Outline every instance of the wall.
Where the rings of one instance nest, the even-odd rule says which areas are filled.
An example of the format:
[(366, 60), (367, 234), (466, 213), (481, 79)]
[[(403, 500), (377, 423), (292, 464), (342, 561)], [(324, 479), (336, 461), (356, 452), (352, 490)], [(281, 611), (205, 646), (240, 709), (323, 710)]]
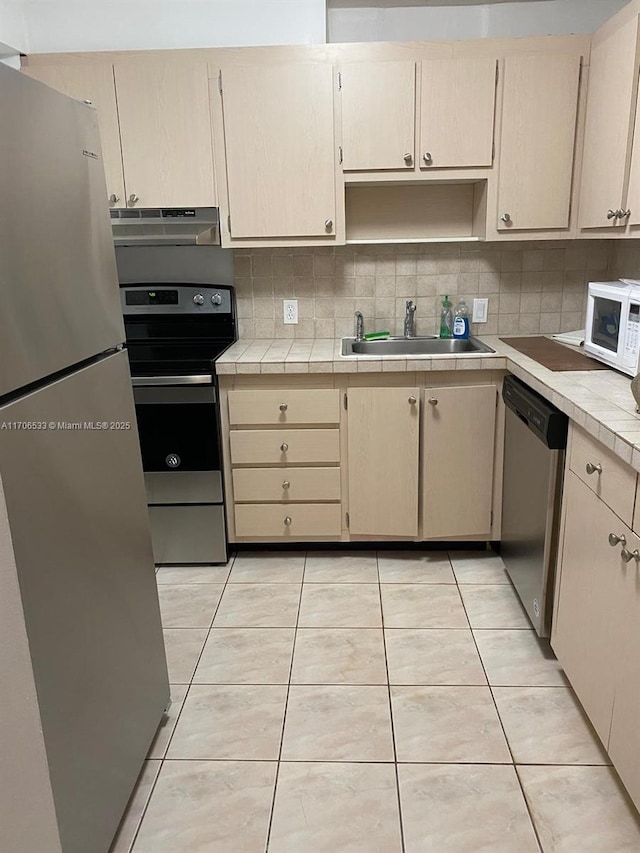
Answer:
[(22, 0), (28, 35), (29, 53), (47, 52), (185, 48), (285, 44), (324, 43), (326, 34), (325, 0)]
[(612, 279), (623, 278), (640, 279), (640, 247), (634, 239), (630, 240), (619, 240), (613, 241), (612, 256), (610, 270)]
[(0, 60), (27, 50), (27, 42), (26, 26), (23, 14), (22, 0), (0, 0)]
[(559, 35), (589, 33), (595, 30), (607, 19), (616, 13), (629, 0), (539, 0), (535, 2), (500, 3), (447, 6), (443, 5), (398, 6), (394, 0), (368, 3), (349, 0), (329, 0), (328, 21), (329, 42), (395, 41), (457, 39), (492, 37), (519, 37), (554, 34)]
[[(454, 303), (463, 295), (470, 308), (474, 295), (489, 298), (489, 323), (472, 327), (475, 334), (555, 333), (583, 327), (587, 281), (607, 278), (611, 252), (611, 241), (570, 241), (497, 244), (446, 244), (370, 245), (324, 248), (235, 250), (236, 287), (241, 337), (340, 337), (353, 335), (355, 309), (363, 311), (366, 331), (387, 329), (393, 334), (402, 334), (406, 299), (416, 301), (417, 334), (437, 334), (441, 294), (450, 294)], [(299, 325), (285, 325), (282, 321), (282, 298), (299, 299)]]

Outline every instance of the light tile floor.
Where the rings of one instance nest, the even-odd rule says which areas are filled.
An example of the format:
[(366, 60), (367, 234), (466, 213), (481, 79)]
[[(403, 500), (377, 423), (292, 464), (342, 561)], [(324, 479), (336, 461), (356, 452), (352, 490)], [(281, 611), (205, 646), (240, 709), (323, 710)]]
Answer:
[(111, 853), (419, 853), (639, 853), (640, 824), (551, 651), (530, 628), (498, 556), (486, 552), (241, 552), (224, 568), (161, 568), (157, 574), (174, 704), (151, 750)]

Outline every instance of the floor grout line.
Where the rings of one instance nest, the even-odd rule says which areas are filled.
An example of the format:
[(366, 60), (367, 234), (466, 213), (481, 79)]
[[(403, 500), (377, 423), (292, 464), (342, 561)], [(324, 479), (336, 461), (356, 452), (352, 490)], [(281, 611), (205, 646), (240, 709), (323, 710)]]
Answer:
[(279, 749), (270, 812), (266, 838), (265, 853), (268, 853), (271, 837), (272, 826), (274, 813), (280, 768), (281, 764), (287, 714), (289, 697), (291, 689), (291, 681), (294, 663), (296, 642), (301, 609), (302, 597), (304, 586), (304, 578), (306, 570), (306, 564), (308, 552), (304, 552), (304, 559), (302, 577), (294, 630), (293, 643), (291, 651), (291, 659), (289, 669), (289, 676), (286, 693)]
[(396, 738), (393, 713), (393, 709), (386, 642), (384, 618), (384, 611), (382, 599), (382, 585), (380, 581), (379, 556), (376, 551), (376, 564), (378, 572), (379, 602), (380, 600), (382, 638), (385, 662), (385, 669), (387, 676), (387, 687), (389, 707), (392, 743), (394, 758), (394, 767), (400, 836), (401, 848), (404, 853), (406, 847), (405, 842), (399, 777)]
[(229, 572), (226, 580), (223, 585), (223, 589), (215, 608), (209, 628), (195, 665), (184, 696), (181, 707), (163, 753), (160, 759), (160, 765), (142, 812), (129, 848), (129, 853), (134, 853), (134, 847), (140, 831), (159, 778), (161, 773), (170, 747), (181, 717), (193, 683), (193, 678), (196, 672), (205, 647), (210, 634), (212, 624), (221, 602), (228, 582), (236, 555), (235, 551), (229, 561)]
[[(511, 762), (514, 772), (537, 843), (541, 852), (544, 853), (542, 844), (535, 821), (523, 788), (519, 775), (517, 771), (512, 749), (500, 714), (486, 668), (476, 640), (475, 634), (471, 624), (464, 599), (461, 593), (459, 584), (457, 584), (462, 604), (466, 614), (474, 645), (482, 666), (496, 714), (507, 748), (511, 757)], [(489, 629), (492, 630), (506, 630), (504, 629)]]

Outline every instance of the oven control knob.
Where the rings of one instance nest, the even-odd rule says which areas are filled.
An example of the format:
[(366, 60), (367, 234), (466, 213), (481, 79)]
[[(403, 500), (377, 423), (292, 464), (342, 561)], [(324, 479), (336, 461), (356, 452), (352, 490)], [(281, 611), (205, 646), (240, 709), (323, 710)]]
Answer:
[(222, 301), (222, 297), (220, 293), (218, 292), (211, 296), (211, 300), (212, 304), (217, 305), (221, 305)]
[(204, 304), (204, 298), (202, 294), (196, 294), (193, 298), (193, 302), (197, 305), (201, 305)]
[(168, 467), (176, 469), (175, 468), (179, 467), (181, 463), (181, 459), (179, 455), (174, 453), (171, 453), (166, 457), (165, 461)]

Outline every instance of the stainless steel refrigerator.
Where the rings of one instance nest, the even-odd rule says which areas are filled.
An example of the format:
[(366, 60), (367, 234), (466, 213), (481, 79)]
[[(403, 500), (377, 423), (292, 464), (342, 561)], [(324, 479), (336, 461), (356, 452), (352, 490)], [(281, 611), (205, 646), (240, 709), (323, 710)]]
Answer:
[(0, 846), (5, 853), (103, 853), (107, 851), (170, 697), (133, 400), (124, 335), (104, 176), (95, 110), (0, 64), (0, 686)]

